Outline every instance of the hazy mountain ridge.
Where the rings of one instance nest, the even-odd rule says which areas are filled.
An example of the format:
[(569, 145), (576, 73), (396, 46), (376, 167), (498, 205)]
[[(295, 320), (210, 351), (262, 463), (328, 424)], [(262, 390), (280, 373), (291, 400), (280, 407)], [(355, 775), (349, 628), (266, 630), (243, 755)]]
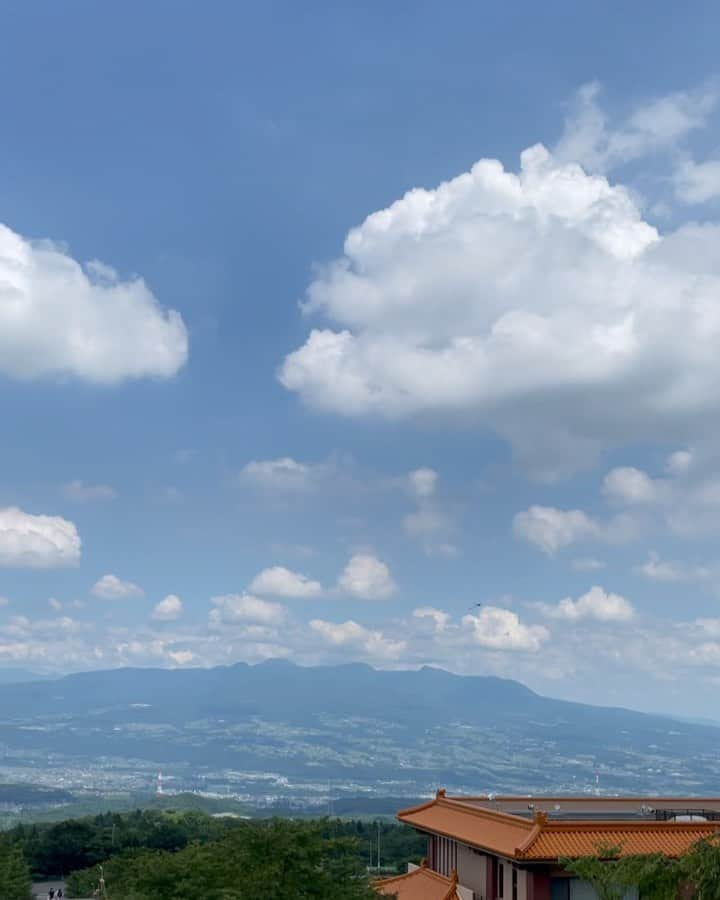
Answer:
[(430, 667), (414, 671), (385, 671), (358, 664), (330, 667), (299, 667), (279, 660), (252, 666), (245, 664), (207, 669), (123, 669), (71, 675), (56, 681), (0, 686), (0, 740), (3, 768), (16, 779), (25, 759), (35, 767), (49, 750), (60, 768), (102, 763), (104, 778), (111, 781), (115, 770), (146, 785), (159, 765), (174, 776), (177, 786), (218, 790), (252, 797), (254, 790), (276, 796), (319, 792), (318, 785), (331, 780), (339, 793), (404, 794), (416, 796), (438, 784), (476, 790), (592, 790), (599, 772), (602, 789), (662, 793), (702, 793), (720, 790), (717, 728), (619, 708), (591, 706), (543, 697), (518, 682), (485, 676), (459, 676)]

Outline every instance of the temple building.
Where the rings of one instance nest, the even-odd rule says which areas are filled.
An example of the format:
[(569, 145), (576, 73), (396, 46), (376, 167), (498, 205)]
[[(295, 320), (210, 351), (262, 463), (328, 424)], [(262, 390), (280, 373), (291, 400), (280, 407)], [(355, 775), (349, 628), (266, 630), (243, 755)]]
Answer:
[(559, 860), (612, 853), (610, 848), (622, 855), (661, 853), (669, 857), (680, 857), (700, 840), (720, 834), (720, 798), (622, 798), (591, 795), (576, 797), (450, 797), (441, 789), (433, 800), (398, 813), (397, 819), (427, 836), (427, 858), (420, 867), (411, 866), (407, 874), (376, 882), (379, 895), (394, 896), (401, 900), (595, 900), (597, 895), (589, 884), (567, 874)]

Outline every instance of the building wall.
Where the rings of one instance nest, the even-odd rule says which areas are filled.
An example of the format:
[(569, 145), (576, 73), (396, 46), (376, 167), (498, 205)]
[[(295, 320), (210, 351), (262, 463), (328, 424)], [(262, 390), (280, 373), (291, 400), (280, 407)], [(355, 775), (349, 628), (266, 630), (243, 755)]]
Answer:
[[(473, 892), (474, 900), (549, 900), (549, 878), (515, 866), (510, 860), (503, 860), (477, 851), (461, 843), (434, 834), (428, 841), (428, 862), (432, 869), (446, 876), (457, 870), (459, 885)], [(585, 896), (568, 897), (568, 900), (586, 900)], [(498, 877), (501, 866), (503, 870), (503, 878)], [(499, 893), (501, 880), (503, 892)]]
[(437, 835), (433, 835), (429, 843), (428, 860), (431, 868), (435, 871), (445, 876), (449, 877), (457, 868), (458, 843), (454, 840)]
[(459, 883), (469, 888), (476, 894), (477, 900), (487, 900), (485, 893), (487, 881), (487, 869), (488, 859), (486, 855), (478, 853), (466, 846), (459, 843), (457, 857), (457, 869)]

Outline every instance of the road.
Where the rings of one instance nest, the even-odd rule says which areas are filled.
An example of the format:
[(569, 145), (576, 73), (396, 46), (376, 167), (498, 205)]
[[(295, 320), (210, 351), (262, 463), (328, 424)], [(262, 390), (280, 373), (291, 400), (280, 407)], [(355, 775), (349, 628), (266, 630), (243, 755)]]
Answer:
[[(61, 881), (53, 881), (51, 882), (34, 883), (32, 887), (34, 900), (47, 900), (48, 892), (50, 888), (56, 888), (54, 889), (62, 888), (65, 893), (65, 884)], [(91, 900), (91, 898), (87, 898), (87, 900)]]

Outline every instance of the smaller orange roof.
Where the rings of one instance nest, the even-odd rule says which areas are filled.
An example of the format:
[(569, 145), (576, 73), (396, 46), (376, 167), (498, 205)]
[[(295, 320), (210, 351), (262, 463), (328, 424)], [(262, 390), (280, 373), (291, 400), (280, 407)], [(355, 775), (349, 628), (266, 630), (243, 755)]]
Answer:
[(377, 881), (373, 885), (376, 892), (381, 895), (395, 897), (399, 900), (460, 900), (456, 890), (457, 882), (457, 875), (448, 878), (431, 870), (424, 865), (406, 874)]

